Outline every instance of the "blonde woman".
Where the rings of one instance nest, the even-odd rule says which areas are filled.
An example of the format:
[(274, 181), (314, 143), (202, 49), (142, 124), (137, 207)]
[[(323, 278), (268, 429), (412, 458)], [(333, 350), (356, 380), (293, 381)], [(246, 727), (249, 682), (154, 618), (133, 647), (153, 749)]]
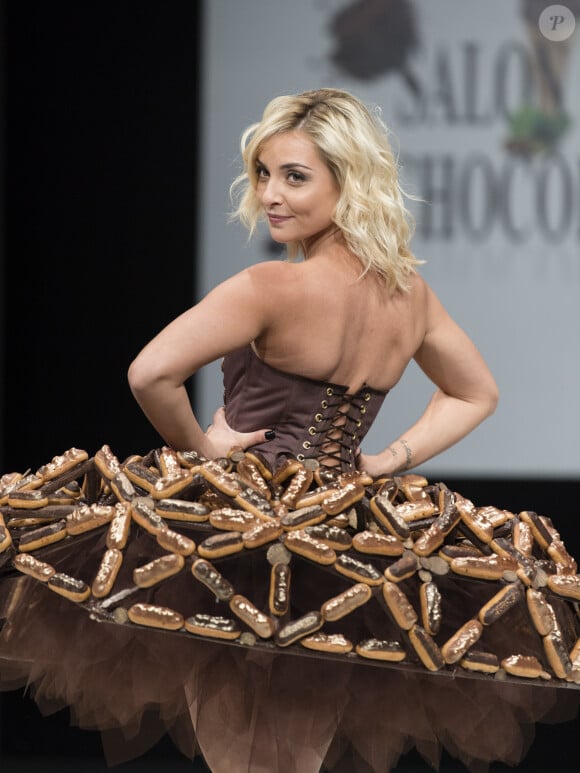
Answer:
[[(266, 220), (274, 241), (287, 245), (289, 261), (258, 263), (224, 282), (168, 326), (140, 354), (130, 367), (129, 380), (138, 403), (167, 444), (177, 449), (192, 449), (209, 458), (225, 455), (233, 445), (260, 450), (274, 467), (286, 456), (314, 457), (327, 466), (359, 466), (375, 476), (413, 468), (459, 441), (494, 411), (498, 397), (495, 381), (473, 342), (449, 315), (417, 271), (419, 262), (410, 250), (411, 226), (386, 128), (378, 117), (348, 92), (332, 89), (324, 89), (274, 99), (267, 107), (260, 122), (246, 130), (242, 142), (244, 171), (233, 187), (241, 195), (236, 214), (253, 232), (259, 220)], [(356, 454), (387, 392), (395, 387), (412, 358), (436, 387), (425, 413), (399, 438), (385, 438), (385, 450), (378, 455)], [(192, 412), (184, 383), (204, 365), (223, 357), (226, 405), (216, 413), (212, 426), (204, 433)], [(332, 400), (324, 400), (327, 388), (332, 390)]]

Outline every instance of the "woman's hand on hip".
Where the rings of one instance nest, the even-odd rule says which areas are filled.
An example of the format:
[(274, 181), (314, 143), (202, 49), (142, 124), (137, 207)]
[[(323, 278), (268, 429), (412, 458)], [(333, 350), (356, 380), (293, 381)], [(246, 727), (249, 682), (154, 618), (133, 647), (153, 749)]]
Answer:
[(211, 451), (211, 458), (225, 457), (233, 447), (240, 447), (245, 450), (247, 448), (271, 440), (275, 437), (275, 433), (270, 429), (262, 429), (250, 432), (238, 432), (231, 428), (226, 420), (224, 407), (220, 407), (215, 413), (212, 421), (205, 433), (208, 445)]

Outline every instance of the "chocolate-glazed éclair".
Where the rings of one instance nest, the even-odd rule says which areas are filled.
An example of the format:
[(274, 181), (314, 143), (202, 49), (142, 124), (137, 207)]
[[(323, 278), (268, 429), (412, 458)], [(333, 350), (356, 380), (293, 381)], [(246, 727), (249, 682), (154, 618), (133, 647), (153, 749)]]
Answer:
[(18, 548), (20, 552), (30, 552), (50, 545), (65, 539), (67, 535), (67, 530), (65, 521), (61, 520), (32, 530), (23, 534), (20, 538), (18, 544)]
[(209, 561), (199, 558), (192, 563), (191, 569), (193, 576), (209, 589), (213, 593), (217, 599), (224, 601), (228, 601), (234, 596), (234, 589), (231, 583), (221, 575), (221, 574)]
[(374, 639), (368, 639), (356, 645), (356, 652), (364, 658), (392, 662), (400, 662), (406, 659), (407, 655), (405, 650), (399, 642)]
[(270, 576), (269, 607), (270, 612), (278, 617), (286, 615), (289, 609), (290, 601), (291, 577), (291, 570), (288, 564), (280, 563), (274, 563), (271, 569)]
[(421, 619), (423, 627), (430, 636), (436, 636), (440, 629), (442, 621), (441, 594), (435, 582), (430, 581), (421, 583), (420, 592)]
[(199, 613), (185, 620), (184, 626), (187, 631), (193, 634), (215, 638), (233, 640), (239, 638), (241, 634), (241, 630), (233, 620), (219, 616)]
[(287, 647), (295, 643), (317, 631), (322, 627), (323, 621), (323, 617), (319, 611), (312, 611), (307, 613), (298, 619), (293, 620), (287, 623), (278, 629), (275, 635), (276, 644), (281, 647)]
[(77, 578), (68, 575), (62, 572), (58, 572), (49, 577), (46, 584), (50, 589), (59, 594), (72, 601), (79, 602), (87, 600), (90, 594), (90, 588), (85, 582)]

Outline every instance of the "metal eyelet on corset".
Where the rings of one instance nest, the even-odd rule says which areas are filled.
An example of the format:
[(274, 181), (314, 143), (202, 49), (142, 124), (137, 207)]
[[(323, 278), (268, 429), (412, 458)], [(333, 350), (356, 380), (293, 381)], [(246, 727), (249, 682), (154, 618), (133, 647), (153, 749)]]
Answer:
[(312, 446), (311, 445), (310, 441), (304, 441), (302, 445), (304, 449), (308, 449)]
[(318, 432), (317, 431), (315, 427), (312, 426), (308, 428), (308, 431), (309, 435), (313, 436), (314, 435)]
[(321, 402), (321, 406), (324, 410), (325, 409), (328, 407), (328, 402), (326, 400), (322, 400)]
[(316, 422), (321, 422), (323, 419), (324, 418), (322, 414), (321, 413), (317, 413), (314, 418)]
[(332, 396), (334, 393), (332, 388), (330, 387), (329, 386), (326, 390), (326, 394), (329, 396)]
[(361, 408), (359, 409), (362, 414), (365, 414), (366, 412), (366, 408), (364, 405), (359, 407)]
[(297, 460), (302, 462), (303, 460), (304, 462), (305, 458), (304, 454), (297, 454)]
[(367, 403), (371, 398), (371, 397), (370, 393), (365, 393), (364, 395), (364, 399)]
[(356, 420), (355, 423), (356, 427), (359, 428), (362, 426), (362, 421), (360, 420)]

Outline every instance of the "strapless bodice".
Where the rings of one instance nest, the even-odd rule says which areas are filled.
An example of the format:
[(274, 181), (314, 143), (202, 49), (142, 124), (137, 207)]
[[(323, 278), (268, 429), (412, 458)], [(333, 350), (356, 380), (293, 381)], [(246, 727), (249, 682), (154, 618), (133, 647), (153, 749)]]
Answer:
[(253, 447), (263, 455), (275, 467), (286, 457), (295, 456), (300, 459), (317, 458), (322, 464), (346, 470), (354, 467), (355, 452), (375, 419), (387, 393), (365, 386), (355, 393), (349, 393), (346, 386), (308, 378), (276, 369), (259, 358), (252, 347), (248, 345), (227, 355), (223, 360), (224, 402), (227, 422), (238, 431), (247, 432), (262, 428), (275, 429), (276, 438)]

